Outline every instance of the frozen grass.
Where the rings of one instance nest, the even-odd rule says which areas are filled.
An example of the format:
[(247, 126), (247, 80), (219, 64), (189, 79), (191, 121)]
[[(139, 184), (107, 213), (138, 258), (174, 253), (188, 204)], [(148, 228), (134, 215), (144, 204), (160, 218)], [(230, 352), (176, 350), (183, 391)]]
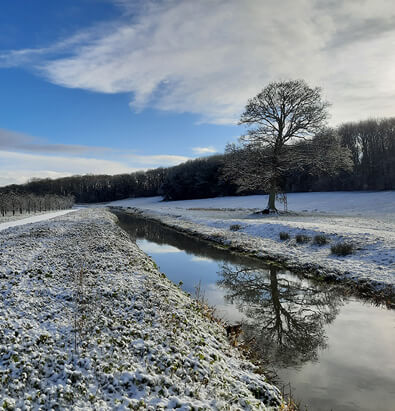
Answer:
[(321, 246), (325, 245), (329, 243), (329, 240), (327, 236), (320, 234), (322, 235), (315, 235), (313, 240), (313, 244), (320, 246)]
[(353, 254), (355, 248), (353, 244), (346, 242), (341, 242), (331, 246), (331, 253), (338, 256), (346, 256), (348, 255)]
[(312, 237), (302, 234), (297, 234), (295, 237), (296, 242), (299, 244), (305, 244), (310, 242), (311, 238)]
[(238, 231), (242, 228), (240, 224), (232, 224), (229, 229), (232, 231)]
[(81, 210), (52, 220), (13, 228), (0, 232), (1, 251), (0, 261), (0, 405), (5, 409), (171, 409), (175, 408), (188, 409), (279, 409), (281, 405), (280, 393), (275, 387), (267, 383), (264, 377), (255, 373), (256, 368), (231, 347), (222, 327), (202, 313), (201, 305), (189, 297), (159, 272), (154, 262), (140, 250), (116, 224), (114, 216), (103, 210)]
[(285, 241), (290, 239), (290, 236), (288, 232), (281, 231), (279, 234), (280, 239), (281, 241)]

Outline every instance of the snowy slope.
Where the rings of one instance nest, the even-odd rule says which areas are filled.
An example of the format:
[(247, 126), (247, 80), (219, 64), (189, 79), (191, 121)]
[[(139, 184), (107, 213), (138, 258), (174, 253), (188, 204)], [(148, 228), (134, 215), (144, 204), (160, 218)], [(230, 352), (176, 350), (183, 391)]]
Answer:
[(86, 209), (32, 225), (25, 225), (0, 232), (1, 251), (0, 256), (0, 407), (7, 409), (93, 409), (98, 410), (155, 409), (247, 409), (280, 409), (280, 392), (255, 371), (255, 367), (228, 343), (223, 327), (204, 316), (202, 307), (190, 298), (158, 271), (154, 262), (140, 250), (115, 223), (116, 217), (104, 210)]

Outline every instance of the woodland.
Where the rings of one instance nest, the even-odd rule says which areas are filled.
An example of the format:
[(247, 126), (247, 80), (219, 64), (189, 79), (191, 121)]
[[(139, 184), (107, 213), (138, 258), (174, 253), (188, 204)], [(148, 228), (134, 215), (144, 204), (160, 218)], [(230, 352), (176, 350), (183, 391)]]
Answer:
[[(112, 175), (78, 175), (55, 179), (32, 179), (26, 184), (1, 187), (0, 194), (3, 199), (6, 194), (34, 194), (38, 196), (49, 194), (56, 194), (60, 196), (74, 196), (76, 203), (91, 203), (112, 201), (130, 197), (144, 197), (162, 195), (165, 200), (175, 200), (203, 198), (234, 195), (244, 195), (265, 192), (261, 189), (250, 189), (240, 186), (224, 177), (222, 170), (228, 154), (220, 154), (188, 161), (174, 167), (159, 168), (127, 174)], [(371, 119), (359, 122), (346, 123), (335, 129), (341, 146), (350, 150), (352, 161), (352, 169), (334, 176), (316, 175), (308, 168), (288, 171), (284, 177), (283, 188), (284, 192), (372, 190), (395, 190), (395, 117), (384, 119)]]

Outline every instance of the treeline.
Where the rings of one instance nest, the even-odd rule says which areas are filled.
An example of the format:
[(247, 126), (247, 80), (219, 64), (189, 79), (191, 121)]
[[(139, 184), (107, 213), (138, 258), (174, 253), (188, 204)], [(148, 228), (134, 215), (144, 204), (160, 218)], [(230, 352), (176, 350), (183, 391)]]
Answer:
[(206, 198), (222, 196), (236, 195), (238, 188), (235, 184), (223, 178), (222, 171), (224, 155), (217, 155), (209, 157), (191, 160), (177, 166), (172, 167), (168, 169), (158, 194), (162, 194), (165, 200), (174, 200), (189, 199)]
[(0, 213), (2, 217), (4, 217), (9, 214), (16, 215), (14, 214), (33, 213), (54, 210), (68, 209), (72, 207), (74, 203), (74, 199), (71, 195), (63, 196), (48, 194), (41, 196), (32, 194), (28, 194), (9, 192), (0, 193)]
[[(23, 185), (13, 185), (0, 188), (0, 193), (28, 194), (32, 193), (41, 197), (51, 193), (60, 196), (74, 196), (76, 203), (106, 202), (131, 197), (144, 197), (161, 195), (167, 200), (193, 199), (242, 194), (258, 193), (247, 187), (242, 188), (231, 182), (222, 174), (226, 155), (215, 155), (209, 157), (191, 160), (177, 166), (117, 175), (90, 175), (66, 177), (57, 179), (35, 179)], [(283, 183), (285, 192), (310, 191), (359, 190), (395, 190), (395, 117), (386, 119), (375, 119), (352, 123), (345, 123), (333, 131), (337, 141), (352, 152), (353, 169), (335, 176), (318, 175), (310, 167), (290, 168)]]
[(23, 185), (13, 185), (0, 188), (0, 191), (6, 192), (33, 193), (39, 195), (44, 195), (49, 193), (63, 196), (72, 195), (77, 203), (107, 202), (130, 197), (136, 197), (153, 196), (157, 195), (162, 184), (167, 170), (162, 168), (153, 169), (145, 172), (141, 171), (129, 174), (111, 175), (89, 175), (65, 177), (56, 179), (47, 178), (43, 179), (35, 178)]
[(130, 197), (145, 197), (161, 195), (167, 200), (192, 199), (197, 198), (212, 197), (237, 194), (237, 186), (224, 180), (221, 174), (224, 155), (218, 155), (189, 161), (177, 166), (166, 168), (160, 168), (128, 174), (111, 175), (94, 175), (74, 176), (55, 179), (41, 179), (35, 178), (23, 185), (13, 185), (0, 188), (0, 192), (34, 193), (40, 195), (52, 193), (62, 196), (72, 195), (77, 203), (109, 202)]
[(336, 129), (340, 143), (344, 147), (349, 149), (352, 155), (353, 169), (348, 172), (343, 172), (334, 177), (324, 176), (316, 176), (307, 169), (300, 171), (295, 171), (288, 175), (284, 190), (288, 192), (309, 191), (332, 191), (339, 190), (343, 191), (362, 190), (395, 190), (395, 117), (387, 119), (373, 119), (357, 122), (345, 123)]

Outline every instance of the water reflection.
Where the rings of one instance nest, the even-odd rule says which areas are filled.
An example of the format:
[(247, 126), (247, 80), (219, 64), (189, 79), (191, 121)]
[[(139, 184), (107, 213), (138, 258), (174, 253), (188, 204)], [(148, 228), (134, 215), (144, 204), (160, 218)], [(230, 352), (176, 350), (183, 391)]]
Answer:
[(249, 258), (224, 250), (211, 246), (209, 243), (205, 244), (204, 241), (178, 232), (157, 222), (141, 218), (128, 214), (120, 212), (115, 212), (119, 220), (120, 226), (135, 240), (143, 239), (161, 246), (166, 246), (165, 249), (152, 249), (152, 254), (159, 252), (164, 253), (167, 249), (171, 252), (175, 252), (176, 249), (185, 251), (186, 253), (194, 256), (194, 260), (200, 259), (202, 261), (225, 261), (232, 264), (242, 264), (252, 266), (261, 269), (264, 265), (261, 261)]
[(236, 304), (238, 309), (244, 313), (248, 319), (244, 327), (246, 339), (253, 342), (255, 352), (259, 352), (261, 357), (277, 364), (290, 366), (317, 359), (317, 349), (326, 347), (326, 340), (324, 325), (332, 322), (338, 314), (342, 300), (341, 296), (324, 287), (313, 285), (305, 280), (280, 272), (276, 267), (271, 267), (267, 270), (258, 270), (240, 266), (232, 266), (225, 263), (219, 273), (220, 279), (217, 284), (225, 290), (226, 294), (225, 298), (230, 302)]
[(276, 366), (274, 370), (283, 383), (291, 382), (293, 395), (311, 410), (335, 410), (384, 411), (392, 410), (395, 402), (395, 360), (393, 348), (395, 339), (395, 319), (394, 312), (375, 307), (347, 297), (342, 298), (337, 291), (326, 284), (316, 284), (291, 273), (267, 266), (260, 261), (215, 248), (200, 240), (178, 233), (155, 222), (119, 213), (120, 226), (125, 229), (144, 251), (152, 255), (162, 271), (175, 283), (183, 281), (183, 289), (193, 294), (195, 285), (201, 282), (209, 302), (220, 310), (220, 316), (234, 323), (238, 321), (245, 323), (246, 340), (253, 338), (254, 350), (258, 356)]
[[(233, 312), (239, 311), (238, 320), (243, 317), (243, 327), (246, 340), (251, 341), (255, 352), (263, 359), (279, 365), (293, 366), (317, 358), (317, 349), (326, 347), (326, 339), (324, 325), (332, 322), (338, 313), (342, 300), (341, 296), (327, 286), (316, 285), (311, 282), (257, 260), (231, 253), (208, 245), (202, 246), (202, 241), (179, 233), (156, 222), (120, 213), (118, 215), (121, 226), (137, 241), (143, 239), (145, 251), (159, 258), (158, 254), (166, 253), (171, 255), (174, 262), (176, 252), (183, 250), (188, 254), (192, 255), (190, 260), (199, 263), (200, 277), (195, 279), (195, 285), (202, 280), (207, 290), (207, 296), (212, 290), (216, 279), (209, 273), (200, 266), (206, 262), (221, 261), (216, 270), (218, 291)], [(174, 281), (188, 283), (188, 278), (176, 277)], [(219, 304), (217, 295), (215, 305)], [(189, 276), (192, 268), (188, 268)], [(191, 293), (191, 283), (188, 290)]]

